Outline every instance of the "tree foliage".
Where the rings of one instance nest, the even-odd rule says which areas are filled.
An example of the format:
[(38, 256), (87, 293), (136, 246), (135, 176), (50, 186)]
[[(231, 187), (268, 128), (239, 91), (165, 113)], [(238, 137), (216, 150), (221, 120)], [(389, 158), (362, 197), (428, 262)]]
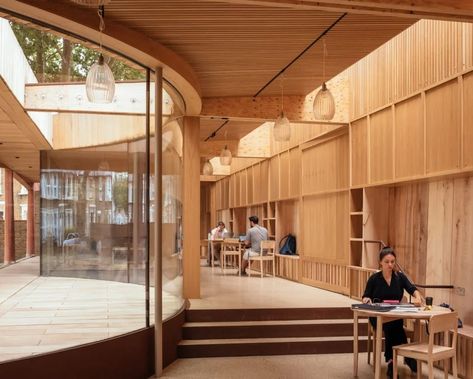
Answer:
[[(98, 60), (99, 52), (91, 49), (81, 44), (72, 42), (67, 39), (49, 33), (12, 22), (11, 27), (29, 63), (39, 82), (56, 82), (85, 81), (89, 68)], [(138, 70), (128, 66), (120, 60), (109, 58), (108, 63), (114, 75), (115, 80), (140, 80), (144, 79), (144, 74)]]
[(113, 184), (112, 189), (112, 194), (113, 202), (115, 206), (118, 210), (122, 209), (126, 212), (128, 208), (128, 182), (127, 178), (116, 178)]

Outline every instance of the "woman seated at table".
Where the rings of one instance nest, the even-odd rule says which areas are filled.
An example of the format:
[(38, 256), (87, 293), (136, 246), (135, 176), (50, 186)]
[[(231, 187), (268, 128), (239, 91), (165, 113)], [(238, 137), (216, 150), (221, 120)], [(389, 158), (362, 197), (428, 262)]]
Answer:
[[(394, 300), (401, 301), (405, 290), (414, 298), (414, 304), (420, 305), (422, 301), (421, 294), (405, 275), (404, 273), (395, 270), (396, 262), (396, 256), (394, 250), (390, 247), (384, 247), (379, 254), (379, 263), (382, 271), (372, 274), (368, 280), (362, 299), (363, 303), (367, 303), (382, 302), (386, 300)], [(387, 322), (383, 324), (383, 329), (385, 337), (385, 359), (388, 364), (387, 375), (391, 379), (393, 367), (392, 360), (393, 354), (392, 347), (401, 344), (407, 343), (407, 338), (403, 326), (403, 319)], [(405, 362), (413, 372), (417, 372), (417, 361), (406, 357)], [(370, 318), (370, 322), (376, 329), (376, 318)]]

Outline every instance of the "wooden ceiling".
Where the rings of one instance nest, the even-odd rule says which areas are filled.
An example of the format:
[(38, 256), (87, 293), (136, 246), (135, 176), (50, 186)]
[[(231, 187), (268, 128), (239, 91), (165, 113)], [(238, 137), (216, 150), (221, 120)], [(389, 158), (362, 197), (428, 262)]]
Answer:
[(39, 181), (40, 158), (39, 151), (52, 148), (25, 111), (14, 95), (0, 76), (0, 166), (10, 168), (21, 182), (28, 185)]
[[(203, 97), (238, 96), (252, 96), (341, 16), (343, 12), (327, 12), (316, 10), (282, 8), (271, 4), (263, 6), (210, 1), (156, 0), (113, 0), (106, 8), (106, 16), (129, 27), (140, 31), (168, 47), (185, 58), (195, 70), (200, 81)], [(326, 78), (334, 76), (415, 22), (415, 19), (357, 14), (348, 14), (326, 35), (326, 43), (328, 55), (326, 61)], [(322, 84), (322, 44), (320, 40), (285, 73), (284, 88), (286, 94), (305, 95)], [(275, 95), (280, 93), (280, 84), (276, 79), (261, 95)]]

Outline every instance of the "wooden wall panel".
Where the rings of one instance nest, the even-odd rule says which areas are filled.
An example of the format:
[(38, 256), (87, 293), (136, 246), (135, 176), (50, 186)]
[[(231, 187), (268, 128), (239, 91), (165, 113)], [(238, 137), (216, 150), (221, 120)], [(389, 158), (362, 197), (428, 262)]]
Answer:
[(473, 67), (473, 24), (428, 20), (421, 20), (374, 51), (348, 69), (351, 91), (350, 107), (352, 120), (399, 100), (458, 74), (464, 70)]
[(426, 92), (426, 169), (428, 173), (457, 169), (460, 165), (460, 96), (458, 81), (456, 79)]
[(241, 192), (240, 187), (241, 177), (239, 173), (238, 173), (234, 175), (233, 174), (234, 180), (234, 192), (235, 206), (237, 207), (241, 206)]
[(290, 163), (289, 151), (279, 154), (279, 161), (280, 167), (279, 172), (280, 176), (279, 185), (279, 198), (284, 199), (289, 197), (289, 193)]
[[(364, 189), (364, 204), (363, 227), (364, 229), (363, 236), (365, 240), (381, 240), (387, 243), (388, 239), (389, 211), (389, 197), (390, 189), (386, 187), (372, 187)], [(376, 269), (378, 268), (379, 244), (373, 243), (365, 243), (362, 258), (362, 266), (366, 268)]]
[(240, 205), (244, 206), (248, 205), (247, 196), (247, 181), (246, 170), (243, 170), (238, 173), (240, 177)]
[(338, 193), (315, 196), (305, 197), (302, 204), (303, 210), (301, 225), (301, 231), (303, 235), (303, 242), (301, 247), (303, 256), (317, 258), (322, 261), (343, 264), (348, 264), (348, 224), (347, 220), (348, 208), (348, 191), (343, 191)]
[(262, 181), (264, 180), (261, 175), (261, 164), (257, 164), (253, 166), (253, 197), (253, 202), (256, 203), (260, 203), (262, 198)]
[(290, 150), (290, 165), (289, 172), (290, 170), (289, 185), (289, 194), (292, 198), (300, 195), (301, 191), (300, 186), (301, 188), (301, 152), (299, 148), (295, 148)]
[(369, 150), (370, 183), (382, 182), (393, 178), (393, 116), (391, 108), (387, 108), (370, 116), (370, 124), (369, 131), (370, 135), (369, 140)]
[(275, 235), (277, 243), (286, 235), (290, 233), (295, 236), (297, 243), (300, 243), (298, 236), (300, 236), (299, 229), (299, 202), (296, 200), (285, 200), (277, 203), (277, 209), (278, 221), (276, 224), (276, 233)]
[(253, 195), (253, 165), (246, 170), (247, 176), (247, 200), (248, 204), (253, 204), (254, 200)]
[(395, 105), (395, 136), (394, 140), (395, 150), (394, 158), (395, 164), (395, 178), (415, 177), (424, 174), (424, 122), (423, 101), (420, 95)]
[(385, 241), (395, 249), (399, 262), (415, 282), (420, 283), (425, 283), (426, 273), (426, 265), (428, 226), (428, 183), (417, 183), (408, 185), (396, 187), (390, 192), (389, 209), (389, 220), (388, 241)]
[(320, 143), (309, 145), (302, 150), (302, 194), (310, 194), (339, 189), (344, 189), (348, 188), (348, 135), (344, 134), (340, 136)]
[(232, 175), (230, 176), (229, 177), (229, 208), (231, 208), (235, 206), (235, 177), (236, 176)]
[(268, 201), (269, 189), (269, 164), (268, 160), (266, 160), (261, 162), (260, 167), (260, 176), (261, 180), (260, 185), (260, 201), (258, 202), (264, 202)]
[(269, 200), (272, 201), (279, 199), (279, 157), (276, 155), (269, 160)]
[(458, 178), (454, 180), (453, 200), (452, 251), (452, 284), (465, 289), (465, 295), (461, 296), (456, 291), (452, 295), (452, 305), (458, 311), (466, 324), (473, 326), (473, 302), (471, 301), (473, 294), (473, 261), (472, 257), (473, 237), (473, 176), (465, 178)]
[(351, 133), (351, 186), (357, 186), (369, 183), (368, 182), (368, 131), (368, 126), (367, 119), (364, 118), (351, 123), (350, 127)]
[[(428, 197), (429, 208), (428, 213), (428, 234), (426, 256), (426, 273), (425, 284), (451, 284), (452, 235), (453, 221), (453, 180), (442, 180), (428, 183), (428, 188), (429, 192)], [(451, 304), (451, 290), (431, 289), (426, 289), (425, 296), (432, 296), (435, 300), (435, 304), (439, 304), (443, 302)]]
[(470, 105), (473, 104), (473, 71), (463, 77), (463, 167), (473, 167), (473, 107)]

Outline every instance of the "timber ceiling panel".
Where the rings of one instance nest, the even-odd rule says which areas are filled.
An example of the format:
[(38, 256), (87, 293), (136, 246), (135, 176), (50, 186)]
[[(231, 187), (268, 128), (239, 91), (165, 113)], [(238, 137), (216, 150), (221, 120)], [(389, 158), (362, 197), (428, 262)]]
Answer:
[[(194, 67), (200, 80), (204, 97), (237, 96), (252, 96), (277, 73), (344, 13), (274, 7), (201, 1), (165, 0), (114, 0), (106, 8), (106, 16), (144, 33), (180, 54)], [(329, 33), (326, 38), (328, 57), (326, 61), (326, 77), (334, 76), (415, 22), (413, 19), (354, 14), (347, 14)], [(318, 87), (322, 81), (322, 44), (319, 40), (285, 75), (284, 89), (286, 94), (305, 95)], [(279, 95), (280, 85), (276, 80), (261, 95)]]
[(39, 181), (40, 160), (39, 151), (42, 149), (50, 149), (49, 144), (8, 87), (3, 79), (0, 76), (0, 166), (9, 168), (29, 184)]
[(213, 141), (238, 140), (246, 135), (262, 124), (262, 122), (244, 121), (229, 120), (226, 124), (224, 119), (209, 119), (201, 118), (200, 123), (200, 137), (201, 141), (205, 141), (212, 133), (225, 123), (225, 125), (219, 129), (215, 136), (208, 140)]

